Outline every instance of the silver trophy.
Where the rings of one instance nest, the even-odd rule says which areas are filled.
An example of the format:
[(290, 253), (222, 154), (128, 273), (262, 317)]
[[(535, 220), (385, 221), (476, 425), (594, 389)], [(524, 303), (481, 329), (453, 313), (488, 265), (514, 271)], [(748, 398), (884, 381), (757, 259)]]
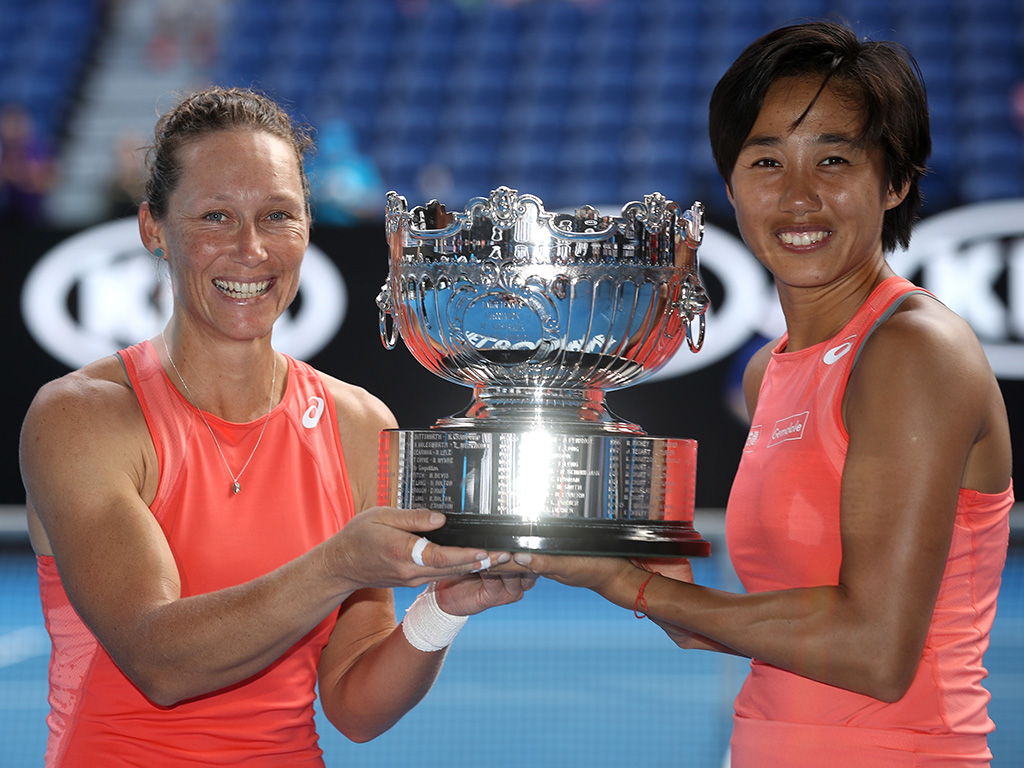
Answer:
[(406, 199), (392, 191), (387, 195), (386, 224), (391, 270), (378, 298), (382, 343), (391, 350), (400, 335), (416, 360), (440, 377), (475, 389), (467, 410), (439, 420), (429, 429), (387, 429), (380, 434), (378, 503), (403, 508), (430, 508), (447, 514), (445, 526), (426, 535), (437, 543), (501, 550), (653, 557), (707, 556), (711, 546), (693, 529), (696, 441), (650, 436), (637, 425), (619, 420), (605, 406), (605, 392), (635, 384), (658, 370), (686, 340), (694, 353), (702, 347), (708, 298), (698, 272), (697, 250), (704, 232), (703, 206), (697, 201), (686, 211), (657, 192), (623, 207), (620, 216), (605, 216), (589, 205), (569, 214), (546, 212), (539, 198), (502, 186), (485, 197), (472, 198), (462, 212), (449, 212), (437, 200), (408, 210)]

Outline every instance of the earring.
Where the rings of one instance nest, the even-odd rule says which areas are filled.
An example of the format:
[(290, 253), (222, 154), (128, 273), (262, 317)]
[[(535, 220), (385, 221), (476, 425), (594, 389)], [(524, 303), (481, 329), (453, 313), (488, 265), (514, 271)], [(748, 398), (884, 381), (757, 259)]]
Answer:
[(163, 258), (164, 254), (164, 250), (163, 249), (158, 247), (154, 250), (154, 254), (159, 260), (159, 258)]

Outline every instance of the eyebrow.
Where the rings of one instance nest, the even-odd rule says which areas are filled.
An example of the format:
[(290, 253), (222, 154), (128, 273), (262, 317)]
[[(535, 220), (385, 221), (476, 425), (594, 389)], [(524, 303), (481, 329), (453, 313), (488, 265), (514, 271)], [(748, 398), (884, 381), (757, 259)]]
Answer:
[[(263, 203), (276, 204), (280, 204), (297, 201), (301, 202), (301, 196), (293, 194), (289, 192), (283, 193), (279, 193), (275, 192), (263, 198)], [(202, 199), (202, 202), (216, 204), (235, 201), (235, 196), (229, 193), (219, 192), (214, 192)]]
[[(841, 133), (825, 133), (814, 137), (814, 143), (821, 145), (837, 145), (856, 146), (861, 143), (849, 134)], [(740, 152), (750, 148), (771, 148), (781, 145), (783, 139), (774, 135), (761, 135), (750, 138), (741, 145)]]

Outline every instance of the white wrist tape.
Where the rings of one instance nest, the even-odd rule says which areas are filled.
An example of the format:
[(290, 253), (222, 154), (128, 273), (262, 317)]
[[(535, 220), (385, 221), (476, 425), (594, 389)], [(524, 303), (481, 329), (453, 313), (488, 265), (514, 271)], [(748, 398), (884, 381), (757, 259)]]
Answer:
[(468, 616), (454, 616), (440, 609), (435, 594), (435, 584), (431, 583), (415, 600), (407, 610), (402, 623), (403, 633), (411, 645), (420, 651), (429, 652), (439, 651), (449, 646), (468, 619)]

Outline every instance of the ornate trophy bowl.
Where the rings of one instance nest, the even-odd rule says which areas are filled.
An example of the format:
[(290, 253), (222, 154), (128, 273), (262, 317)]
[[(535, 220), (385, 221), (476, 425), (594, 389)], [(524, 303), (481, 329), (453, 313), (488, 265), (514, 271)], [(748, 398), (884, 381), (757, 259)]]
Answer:
[(437, 200), (408, 210), (406, 199), (393, 192), (387, 195), (386, 224), (391, 270), (378, 298), (382, 341), (390, 350), (401, 336), (412, 355), (431, 372), (454, 383), (473, 387), (474, 396), (466, 410), (420, 430), (384, 430), (380, 437), (378, 502), (392, 507), (437, 509), (447, 515), (445, 526), (426, 535), (437, 543), (501, 550), (653, 557), (707, 556), (711, 546), (692, 528), (697, 444), (692, 440), (648, 436), (638, 425), (619, 420), (605, 406), (605, 392), (635, 384), (653, 374), (686, 342), (694, 353), (702, 346), (708, 299), (698, 273), (697, 250), (703, 235), (703, 206), (698, 202), (685, 212), (658, 192), (623, 207), (620, 216), (605, 216), (589, 205), (569, 214), (547, 212), (538, 198), (501, 186), (486, 197), (473, 198), (462, 212), (448, 212)]

